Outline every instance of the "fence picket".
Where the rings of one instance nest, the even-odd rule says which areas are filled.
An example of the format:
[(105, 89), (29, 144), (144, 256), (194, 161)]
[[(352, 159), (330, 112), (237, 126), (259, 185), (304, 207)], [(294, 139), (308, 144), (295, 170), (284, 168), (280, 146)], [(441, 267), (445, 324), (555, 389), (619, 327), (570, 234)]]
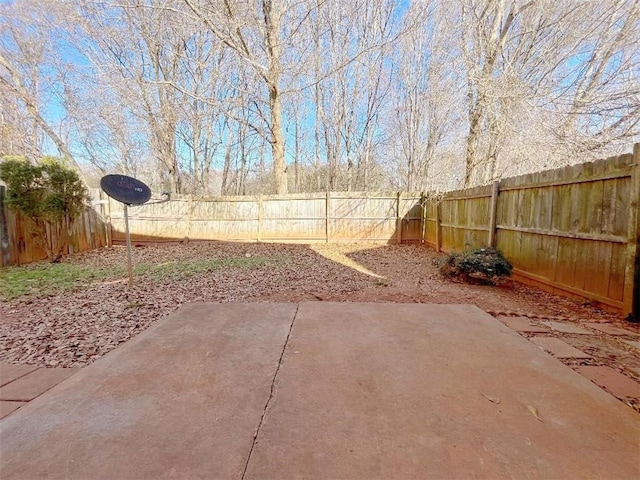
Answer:
[[(447, 214), (452, 211), (455, 216), (443, 224), (444, 234), (443, 251), (462, 250), (475, 241), (476, 246), (483, 246), (473, 231), (483, 226), (492, 232), (491, 218), (495, 208), (497, 220), (495, 231), (496, 246), (513, 262), (516, 279), (556, 292), (593, 299), (612, 309), (627, 315), (633, 311), (637, 319), (639, 289), (638, 258), (640, 179), (640, 144), (635, 144), (633, 155), (625, 155), (550, 171), (510, 178), (501, 180), (495, 206), (489, 202), (487, 223), (476, 223), (487, 200), (478, 193), (478, 188), (445, 194), (442, 204)], [(438, 234), (427, 228), (426, 244), (438, 244)], [(492, 245), (491, 235), (484, 245)]]

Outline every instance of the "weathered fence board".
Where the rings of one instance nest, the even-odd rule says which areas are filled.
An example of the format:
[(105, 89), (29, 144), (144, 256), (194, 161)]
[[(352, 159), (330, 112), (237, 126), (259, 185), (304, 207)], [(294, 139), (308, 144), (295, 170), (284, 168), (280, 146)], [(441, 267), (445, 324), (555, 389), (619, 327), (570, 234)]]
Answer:
[[(21, 265), (48, 258), (45, 251), (38, 243), (33, 226), (29, 220), (20, 214), (9, 209), (4, 202), (4, 186), (0, 186), (0, 217), (3, 221), (0, 231), (3, 237), (2, 242), (2, 266)], [(71, 229), (70, 241), (65, 253), (74, 253), (96, 249), (107, 245), (106, 228), (102, 219), (103, 213), (95, 210), (100, 206), (87, 207), (83, 213), (74, 223)]]
[[(421, 202), (422, 194), (390, 193), (320, 193), (239, 197), (196, 198), (189, 196), (172, 198), (170, 202), (160, 204), (129, 207), (131, 237), (133, 241), (218, 240), (225, 241), (333, 242), (363, 241), (384, 242), (421, 242), (423, 222)], [(124, 215), (121, 203), (109, 200), (111, 232), (116, 243), (124, 241)]]
[(4, 202), (5, 196), (5, 187), (0, 185), (0, 258), (0, 266), (11, 265), (11, 260), (10, 241), (8, 227), (8, 213)]
[[(640, 145), (634, 145), (634, 153), (586, 164), (504, 179), (499, 184), (495, 207), (496, 215), (495, 238), (497, 246), (514, 265), (514, 275), (517, 279), (540, 286), (553, 292), (591, 299), (628, 314), (639, 309), (632, 304), (638, 301), (638, 242), (639, 236), (638, 203), (640, 196)], [(489, 245), (491, 206), (491, 186), (447, 193), (442, 198), (427, 200), (425, 207), (425, 242), (449, 251)]]
[[(489, 232), (491, 195), (491, 186), (478, 187), (464, 191), (451, 192), (440, 199), (438, 224), (441, 248), (446, 251), (459, 249), (461, 244), (463, 248), (486, 244)], [(426, 221), (433, 220), (428, 216)]]

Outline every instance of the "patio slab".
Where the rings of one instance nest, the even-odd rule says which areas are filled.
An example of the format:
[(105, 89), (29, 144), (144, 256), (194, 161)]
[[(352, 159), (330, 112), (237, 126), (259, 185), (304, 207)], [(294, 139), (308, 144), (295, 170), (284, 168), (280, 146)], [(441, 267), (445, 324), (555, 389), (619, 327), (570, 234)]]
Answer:
[(581, 334), (585, 335), (592, 334), (590, 331), (580, 327), (572, 323), (567, 322), (545, 321), (542, 323), (557, 331), (562, 333), (575, 334)]
[(271, 391), (271, 383), (297, 307), (293, 304), (241, 304), (229, 305), (191, 304), (183, 307), (138, 336), (0, 421), (1, 448), (0, 467), (3, 479), (62, 478), (213, 478), (240, 478), (258, 425)]
[(39, 368), (11, 382), (0, 388), (0, 400), (7, 401), (29, 401), (35, 398), (80, 370), (77, 368)]
[(576, 348), (559, 339), (551, 337), (541, 337), (538, 336), (528, 339), (532, 342), (550, 353), (554, 356), (560, 358), (570, 358), (583, 359), (592, 358), (591, 355), (587, 354)]
[(640, 383), (609, 367), (605, 366), (580, 366), (575, 368), (576, 371), (588, 378), (596, 384), (604, 388), (617, 397), (626, 398), (636, 398), (640, 397)]
[(498, 319), (503, 323), (514, 330), (519, 332), (532, 333), (545, 333), (550, 331), (550, 329), (543, 325), (538, 325), (528, 318), (526, 317), (515, 317), (499, 316)]
[(640, 335), (638, 333), (624, 329), (605, 323), (587, 323), (586, 325), (591, 328), (611, 335), (621, 336), (623, 335), (636, 336)]
[(0, 365), (0, 387), (34, 371), (38, 369), (38, 366), (26, 365), (20, 365), (10, 364), (2, 362)]
[[(25, 405), (27, 402), (13, 401), (0, 401), (0, 419), (8, 415), (19, 408)], [(1, 453), (1, 448), (0, 451)]]
[(640, 474), (637, 458), (640, 424), (637, 413), (474, 306), (362, 304), (330, 304), (324, 303), (301, 303), (272, 399), (247, 468), (246, 479), (296, 478), (379, 479), (433, 478), (437, 479), (630, 478)]
[(184, 306), (154, 326), (0, 421), (2, 479), (27, 478), (330, 478), (334, 479), (405, 478), (564, 478), (637, 478), (640, 425), (636, 412), (476, 307), (461, 305), (354, 304), (315, 302), (299, 304), (192, 304)]

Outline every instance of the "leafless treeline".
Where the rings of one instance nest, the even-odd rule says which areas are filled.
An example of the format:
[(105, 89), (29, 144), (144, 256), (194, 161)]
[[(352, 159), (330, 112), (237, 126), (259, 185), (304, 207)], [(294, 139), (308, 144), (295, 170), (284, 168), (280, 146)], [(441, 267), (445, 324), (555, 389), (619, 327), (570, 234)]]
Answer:
[(0, 4), (0, 155), (26, 155), (29, 159), (54, 150), (82, 165), (89, 176), (118, 171), (140, 176), (158, 190), (207, 194), (284, 193), (288, 191), (401, 189), (414, 191), (469, 186), (505, 176), (605, 156), (628, 147), (640, 132), (640, 2), (629, 0), (422, 0), (104, 0), (17, 0)]

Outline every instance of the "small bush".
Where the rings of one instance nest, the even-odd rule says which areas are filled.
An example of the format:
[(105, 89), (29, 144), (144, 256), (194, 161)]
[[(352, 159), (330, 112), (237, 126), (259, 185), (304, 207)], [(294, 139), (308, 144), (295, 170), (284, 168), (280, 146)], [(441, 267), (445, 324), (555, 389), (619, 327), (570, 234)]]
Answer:
[(440, 272), (447, 277), (458, 277), (468, 281), (474, 281), (489, 284), (493, 284), (500, 278), (510, 276), (513, 267), (509, 261), (503, 256), (501, 252), (493, 248), (480, 248), (463, 251), (465, 252), (453, 252), (446, 257), (440, 268)]
[(44, 157), (35, 165), (30, 163), (24, 158), (11, 156), (0, 159), (0, 179), (7, 184), (7, 205), (12, 209), (21, 213), (32, 223), (35, 240), (46, 253), (52, 263), (58, 263), (70, 240), (70, 233), (73, 223), (82, 213), (89, 198), (87, 190), (78, 172), (69, 166), (64, 160), (53, 157)]

